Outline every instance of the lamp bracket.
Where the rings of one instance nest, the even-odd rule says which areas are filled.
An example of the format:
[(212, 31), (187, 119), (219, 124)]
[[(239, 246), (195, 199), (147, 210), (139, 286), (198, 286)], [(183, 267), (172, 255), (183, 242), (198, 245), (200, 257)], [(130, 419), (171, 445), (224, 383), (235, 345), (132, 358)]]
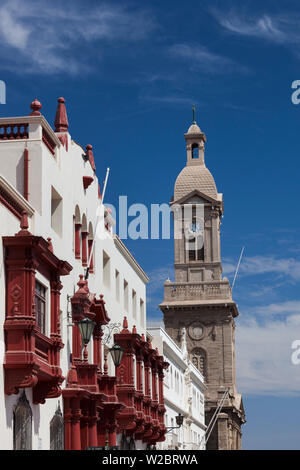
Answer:
[(118, 322), (113, 323), (111, 322), (107, 325), (102, 325), (102, 331), (104, 332), (104, 336), (101, 344), (108, 345), (112, 337), (113, 334), (116, 334), (120, 333), (121, 329), (121, 324), (122, 323)]

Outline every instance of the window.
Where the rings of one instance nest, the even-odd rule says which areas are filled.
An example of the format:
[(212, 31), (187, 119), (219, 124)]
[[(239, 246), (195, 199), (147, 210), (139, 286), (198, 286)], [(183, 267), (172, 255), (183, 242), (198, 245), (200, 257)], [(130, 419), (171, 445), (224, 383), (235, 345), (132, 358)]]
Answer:
[(192, 211), (192, 219), (191, 228), (195, 234), (195, 236), (191, 238), (187, 241), (188, 257), (189, 261), (204, 261), (204, 231), (203, 224), (196, 216), (196, 206), (193, 206)]
[(41, 332), (45, 335), (46, 333), (46, 289), (40, 282), (36, 281), (35, 284), (35, 308), (36, 322)]
[(136, 293), (133, 289), (132, 291), (132, 308), (133, 318), (136, 319)]
[(30, 405), (28, 401), (24, 389), (22, 394), (18, 401), (18, 402), (13, 414), (13, 442), (14, 450), (32, 450), (32, 413)]
[(61, 411), (59, 406), (54, 415), (50, 423), (50, 450), (64, 450), (64, 422)]
[(110, 258), (103, 250), (103, 282), (105, 286), (109, 288), (110, 286)]
[(140, 300), (140, 319), (141, 325), (144, 329), (145, 325), (145, 305), (143, 300), (141, 298)]
[(198, 144), (195, 144), (195, 142), (192, 146), (192, 159), (195, 159), (199, 157), (199, 149)]
[(195, 366), (201, 372), (203, 376), (207, 379), (207, 362), (206, 353), (203, 349), (199, 348), (196, 348), (192, 350), (191, 354), (191, 358), (192, 362)]
[(52, 187), (51, 192), (51, 227), (55, 230), (58, 235), (62, 236), (62, 221), (63, 217), (62, 216), (62, 199), (61, 197), (56, 190)]
[(116, 295), (116, 299), (119, 303), (120, 299), (120, 275), (118, 271), (119, 270), (115, 270), (115, 283)]
[(128, 283), (125, 279), (124, 281), (123, 289), (124, 297), (124, 307), (127, 312), (128, 312)]

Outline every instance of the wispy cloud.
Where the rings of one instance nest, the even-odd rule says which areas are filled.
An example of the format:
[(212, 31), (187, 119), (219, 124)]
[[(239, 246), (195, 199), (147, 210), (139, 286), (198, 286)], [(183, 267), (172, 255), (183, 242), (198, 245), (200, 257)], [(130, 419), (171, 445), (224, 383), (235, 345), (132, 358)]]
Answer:
[(274, 303), (264, 306), (252, 307), (250, 310), (255, 314), (272, 316), (277, 315), (299, 315), (300, 318), (300, 300), (292, 300), (294, 301), (289, 300), (284, 302)]
[(174, 58), (179, 59), (186, 61), (189, 65), (190, 69), (195, 71), (200, 70), (207, 73), (221, 73), (228, 72), (237, 67), (236, 63), (230, 59), (221, 55), (215, 53), (209, 50), (205, 47), (201, 45), (197, 44), (194, 45), (182, 43), (180, 44), (174, 44), (168, 48), (168, 52), (169, 56)]
[(300, 32), (299, 28), (300, 24), (300, 18), (299, 14), (293, 15), (286, 15), (264, 14), (260, 16), (254, 16), (250, 14), (233, 10), (228, 11), (228, 12), (213, 10), (212, 13), (221, 25), (228, 31), (235, 34), (263, 39), (274, 43), (283, 44), (287, 43), (291, 44), (300, 43)]
[(293, 342), (300, 339), (300, 314), (292, 315), (281, 321), (268, 319), (263, 325), (258, 324), (254, 319), (247, 320), (239, 323), (236, 333), (237, 349), (237, 365), (238, 387), (242, 393), (253, 394), (280, 395), (278, 396), (296, 395), (300, 395), (300, 367), (293, 364), (291, 358), (293, 352), (292, 345)]
[[(85, 45), (96, 45), (91, 51), (94, 60), (100, 57), (106, 44), (123, 40), (121, 42), (138, 41), (146, 37), (156, 26), (155, 22), (149, 13), (141, 9), (131, 10), (122, 4), (98, 2), (88, 8), (84, 8), (76, 2), (66, 2), (63, 10), (57, 0), (50, 4), (43, 1), (39, 2), (38, 9), (35, 2), (30, 0), (25, 3), (18, 0), (11, 0), (1, 4), (0, 9), (0, 38), (2, 45), (1, 58), (5, 54), (7, 68), (28, 72), (56, 73), (60, 72), (76, 74), (83, 70), (88, 71)], [(78, 48), (83, 48), (80, 53)], [(11, 56), (13, 60), (8, 61)]]
[[(240, 274), (245, 275), (255, 275), (271, 273), (277, 273), (278, 275), (285, 276), (291, 279), (296, 280), (300, 280), (300, 261), (295, 258), (278, 258), (274, 256), (256, 256), (252, 257), (245, 257), (242, 261), (240, 268)], [(226, 260), (223, 266), (225, 274), (233, 274), (237, 266), (230, 260)]]

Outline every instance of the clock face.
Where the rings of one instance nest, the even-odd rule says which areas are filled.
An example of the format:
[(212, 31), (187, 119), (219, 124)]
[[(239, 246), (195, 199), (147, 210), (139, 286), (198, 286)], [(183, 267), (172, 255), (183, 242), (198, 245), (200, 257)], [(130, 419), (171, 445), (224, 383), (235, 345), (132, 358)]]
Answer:
[(202, 325), (198, 323), (196, 324), (194, 324), (189, 327), (189, 334), (192, 339), (198, 340), (202, 338), (204, 331), (204, 329)]

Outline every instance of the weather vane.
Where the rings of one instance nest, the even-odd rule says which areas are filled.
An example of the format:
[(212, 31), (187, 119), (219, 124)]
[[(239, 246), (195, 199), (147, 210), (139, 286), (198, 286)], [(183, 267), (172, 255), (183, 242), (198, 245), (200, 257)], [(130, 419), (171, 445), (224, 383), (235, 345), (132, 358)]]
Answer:
[(196, 124), (195, 117), (195, 106), (193, 103), (192, 107), (193, 113), (193, 124)]

